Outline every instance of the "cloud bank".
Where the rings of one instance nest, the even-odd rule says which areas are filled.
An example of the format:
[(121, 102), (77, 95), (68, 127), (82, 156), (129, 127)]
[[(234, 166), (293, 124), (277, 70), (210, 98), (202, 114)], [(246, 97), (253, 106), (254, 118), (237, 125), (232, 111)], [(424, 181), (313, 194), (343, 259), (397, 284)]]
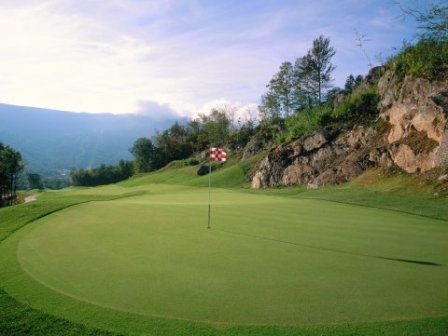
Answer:
[(284, 60), (292, 61), (306, 52), (315, 37), (322, 34), (330, 37), (337, 53), (334, 59), (336, 84), (342, 85), (348, 73), (366, 73), (367, 65), (362, 53), (356, 45), (354, 27), (372, 40), (364, 47), (372, 60), (380, 52), (386, 52), (414, 33), (415, 24), (398, 20), (396, 11), (390, 1), (367, 0), (363, 1), (347, 0), (338, 2), (327, 0), (308, 2), (292, 0), (272, 1), (224, 1), (176, 0), (154, 1), (128, 0), (99, 1), (49, 0), (45, 1), (29, 0), (20, 1), (6, 0), (0, 2), (0, 56), (0, 102), (83, 112), (141, 113), (192, 116), (218, 101), (254, 108), (265, 90), (265, 86)]

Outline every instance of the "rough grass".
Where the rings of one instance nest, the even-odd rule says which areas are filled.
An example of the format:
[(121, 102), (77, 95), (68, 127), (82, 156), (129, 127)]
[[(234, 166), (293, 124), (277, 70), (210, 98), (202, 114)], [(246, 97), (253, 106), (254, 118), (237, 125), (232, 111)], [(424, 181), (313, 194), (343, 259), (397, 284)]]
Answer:
[(448, 220), (448, 200), (445, 191), (446, 185), (431, 182), (419, 177), (413, 176), (402, 171), (392, 171), (380, 168), (369, 170), (350, 183), (334, 186), (330, 186), (316, 190), (307, 190), (302, 187), (286, 187), (270, 188), (258, 190), (246, 190), (246, 192), (252, 193), (290, 197), (303, 198), (315, 198), (338, 202), (346, 203), (405, 212), (439, 219)]
[[(11, 335), (110, 335), (114, 332), (132, 334), (129, 326), (135, 326), (137, 334), (168, 335), (380, 335), (445, 335), (448, 331), (448, 318), (442, 317), (383, 322), (326, 324), (293, 327), (269, 326), (253, 326), (200, 323), (160, 318), (142, 319), (133, 315), (122, 314), (95, 306), (85, 306), (79, 311), (76, 304), (70, 309), (63, 305), (56, 312), (44, 313), (58, 308), (58, 304), (65, 302), (54, 296), (56, 292), (49, 290), (45, 296), (48, 307), (36, 310), (13, 299), (3, 291), (0, 292), (0, 334)], [(380, 208), (391, 208), (410, 213), (417, 213), (428, 216), (448, 219), (446, 198), (435, 198), (430, 187), (413, 183), (407, 175), (390, 175), (374, 171), (349, 185), (314, 191), (305, 191), (299, 188), (284, 188), (252, 191), (239, 188), (237, 190), (264, 196), (268, 204), (278, 200), (278, 196), (286, 197), (286, 204), (296, 204), (294, 198), (320, 198), (334, 201), (368, 205)], [(161, 198), (171, 202), (173, 197), (169, 189), (178, 184), (189, 186), (206, 186), (209, 178), (196, 176), (193, 166), (178, 169), (166, 170), (160, 174), (152, 174), (135, 178), (116, 186), (100, 188), (87, 188), (55, 193), (45, 193), (34, 203), (4, 209), (0, 210), (1, 237), (5, 238), (23, 226), (32, 223), (33, 219), (66, 207), (65, 213), (73, 213), (76, 208), (67, 208), (71, 205), (88, 202), (92, 200), (104, 200), (103, 205), (115, 203), (106, 200), (119, 197), (125, 193), (136, 192), (133, 197), (123, 200), (124, 204), (131, 204), (139, 199), (150, 197), (151, 192), (145, 184), (166, 183), (173, 185), (164, 192), (159, 188)], [(240, 187), (244, 179), (243, 169), (236, 164), (230, 163), (227, 168), (214, 173), (213, 181), (223, 187)], [(29, 286), (29, 280), (18, 277), (7, 286)], [(29, 293), (39, 293), (42, 287), (26, 287)], [(397, 269), (412, 267), (408, 264), (397, 262)], [(244, 215), (244, 211), (235, 217), (235, 225)], [(15, 253), (8, 258), (2, 255), (3, 260), (14, 261)], [(284, 241), (294, 236), (285, 231)], [(181, 186), (179, 190), (196, 190)], [(392, 261), (377, 261), (381, 263), (395, 263)], [(14, 262), (7, 268), (13, 271)], [(417, 266), (420, 270), (430, 266)], [(0, 288), (6, 283), (0, 280)], [(411, 294), (409, 304), (414, 301)], [(58, 212), (48, 218), (63, 213)], [(58, 314), (63, 318), (58, 318), (53, 315)], [(384, 277), (390, 277), (390, 271)], [(238, 183), (230, 179), (238, 179)], [(272, 198), (266, 195), (276, 195)], [(231, 248), (224, 243), (225, 248)], [(160, 201), (160, 197), (153, 196)], [(146, 195), (141, 194), (146, 190)]]
[(387, 67), (394, 70), (397, 74), (403, 78), (407, 75), (426, 78), (432, 80), (445, 79), (448, 72), (448, 65), (447, 61), (448, 57), (448, 41), (439, 41), (431, 39), (424, 39), (419, 41), (416, 45), (405, 45), (398, 55), (389, 60), (387, 64)]
[[(139, 175), (117, 185), (128, 187), (133, 187), (146, 184), (167, 184), (191, 186), (202, 187), (208, 187), (209, 179), (208, 175), (198, 176), (197, 174), (198, 166), (192, 166), (188, 167), (176, 168), (169, 167), (157, 172), (147, 174)], [(229, 188), (237, 188), (246, 184), (245, 173), (247, 171), (247, 167), (242, 163), (238, 163), (235, 161), (230, 161), (225, 164), (223, 168), (216, 171), (212, 174), (212, 187)]]

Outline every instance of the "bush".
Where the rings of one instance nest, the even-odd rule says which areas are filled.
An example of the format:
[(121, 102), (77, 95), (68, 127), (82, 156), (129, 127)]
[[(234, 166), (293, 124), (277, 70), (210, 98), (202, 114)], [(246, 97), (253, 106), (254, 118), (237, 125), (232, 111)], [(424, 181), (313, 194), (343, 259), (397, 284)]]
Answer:
[(335, 123), (352, 124), (356, 123), (367, 124), (378, 118), (378, 106), (379, 98), (376, 86), (372, 86), (351, 96), (340, 104), (332, 113), (322, 120), (323, 123)]
[(199, 160), (198, 160), (195, 158), (189, 158), (185, 160), (186, 165), (190, 166), (194, 166), (199, 164)]
[(409, 75), (431, 79), (444, 79), (448, 74), (448, 42), (439, 41), (432, 39), (425, 39), (419, 41), (416, 45), (412, 46), (406, 45), (398, 55), (389, 60), (387, 66), (403, 78), (407, 75)]
[(356, 124), (361, 124), (368, 125), (378, 118), (378, 110), (377, 108), (379, 100), (376, 87), (371, 86), (361, 91), (357, 92), (341, 103), (337, 108), (333, 109), (330, 103), (308, 109), (303, 110), (285, 120), (285, 131), (277, 133), (275, 140), (277, 144), (294, 139), (294, 138), (305, 137), (318, 130), (324, 128), (329, 129), (333, 129), (345, 127), (350, 127)]
[(280, 143), (284, 141), (288, 141), (294, 138), (303, 137), (310, 135), (313, 132), (321, 128), (322, 128), (322, 119), (327, 115), (331, 113), (331, 108), (329, 105), (325, 104), (318, 107), (307, 109), (301, 111), (289, 118), (285, 120), (286, 131), (282, 133), (277, 135), (276, 140), (277, 143)]

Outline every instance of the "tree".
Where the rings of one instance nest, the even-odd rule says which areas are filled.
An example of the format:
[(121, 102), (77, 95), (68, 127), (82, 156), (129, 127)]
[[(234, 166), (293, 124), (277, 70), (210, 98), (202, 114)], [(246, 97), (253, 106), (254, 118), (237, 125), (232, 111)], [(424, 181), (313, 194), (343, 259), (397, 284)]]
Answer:
[(344, 88), (347, 93), (350, 93), (363, 82), (364, 79), (362, 75), (358, 75), (355, 77), (351, 74), (347, 77)]
[(21, 164), (22, 158), (19, 152), (14, 151), (11, 147), (5, 146), (0, 142), (0, 207), (4, 205), (10, 205), (14, 204), (16, 200), (17, 180), (18, 173), (23, 169), (23, 165)]
[(313, 46), (303, 58), (299, 59), (296, 63), (296, 80), (304, 91), (308, 94), (308, 99), (316, 97), (319, 103), (322, 103), (322, 97), (325, 89), (330, 87), (330, 84), (332, 80), (331, 74), (336, 67), (331, 63), (331, 59), (335, 54), (334, 48), (330, 46), (330, 39), (321, 35), (313, 41)]
[(107, 184), (114, 183), (121, 181), (130, 177), (133, 173), (133, 166), (132, 162), (128, 161), (121, 160), (117, 166), (109, 165), (102, 164), (100, 167), (91, 169), (83, 170), (85, 169), (74, 170), (71, 172), (71, 176), (73, 185), (78, 186), (94, 186)]
[(272, 105), (272, 108), (278, 109), (278, 115), (283, 116), (287, 118), (290, 114), (295, 108), (294, 85), (294, 72), (292, 64), (289, 62), (283, 62), (277, 74), (276, 73), (267, 86), (268, 90), (267, 97), (275, 97), (275, 104)]
[(210, 115), (200, 114), (198, 120), (202, 125), (202, 129), (200, 134), (198, 138), (200, 142), (207, 144), (207, 146), (223, 146), (227, 142), (229, 134), (231, 123), (229, 118), (226, 113), (225, 108), (216, 108), (211, 111)]
[(197, 119), (192, 119), (187, 125), (187, 136), (186, 141), (189, 145), (192, 148), (193, 152), (200, 152), (202, 149), (207, 148), (208, 144), (204, 144), (199, 141), (199, 137), (202, 130), (202, 126), (201, 122)]
[(193, 152), (193, 147), (191, 143), (188, 138), (188, 127), (183, 126), (176, 122), (168, 129), (161, 133), (158, 133), (155, 137), (155, 145), (157, 149), (158, 161), (155, 168), (160, 168), (173, 160), (177, 160), (184, 159), (190, 156)]
[(413, 8), (407, 8), (402, 5), (400, 1), (396, 1), (396, 3), (400, 8), (404, 16), (411, 16), (420, 24), (418, 28), (421, 30), (420, 37), (424, 39), (432, 39), (440, 41), (448, 41), (448, 5), (444, 4), (444, 0), (430, 4), (427, 8), (423, 9)]
[(351, 74), (347, 77), (344, 88), (348, 93), (352, 92), (353, 89), (355, 85), (355, 79), (353, 75)]
[(42, 180), (40, 175), (36, 173), (29, 173), (27, 174), (28, 184), (30, 189), (42, 189), (43, 187), (43, 185)]
[(261, 105), (258, 107), (259, 111), (260, 119), (263, 121), (270, 121), (279, 119), (281, 117), (280, 110), (280, 106), (277, 98), (273, 92), (268, 92), (262, 96), (261, 101)]
[(140, 138), (135, 141), (133, 147), (129, 150), (134, 156), (134, 164), (136, 172), (148, 172), (158, 168), (158, 151), (150, 139), (146, 138)]

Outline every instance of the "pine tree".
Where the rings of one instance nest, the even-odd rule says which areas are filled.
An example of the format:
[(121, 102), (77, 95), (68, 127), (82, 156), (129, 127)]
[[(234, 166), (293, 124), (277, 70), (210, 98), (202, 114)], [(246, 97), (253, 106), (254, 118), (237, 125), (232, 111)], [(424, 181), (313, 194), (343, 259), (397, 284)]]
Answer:
[(296, 63), (296, 72), (297, 80), (301, 85), (301, 86), (307, 94), (310, 100), (316, 99), (321, 104), (324, 90), (330, 87), (332, 79), (331, 74), (336, 67), (331, 63), (331, 59), (335, 54), (334, 48), (330, 46), (330, 39), (321, 35), (313, 41), (313, 46), (303, 58), (299, 59)]

